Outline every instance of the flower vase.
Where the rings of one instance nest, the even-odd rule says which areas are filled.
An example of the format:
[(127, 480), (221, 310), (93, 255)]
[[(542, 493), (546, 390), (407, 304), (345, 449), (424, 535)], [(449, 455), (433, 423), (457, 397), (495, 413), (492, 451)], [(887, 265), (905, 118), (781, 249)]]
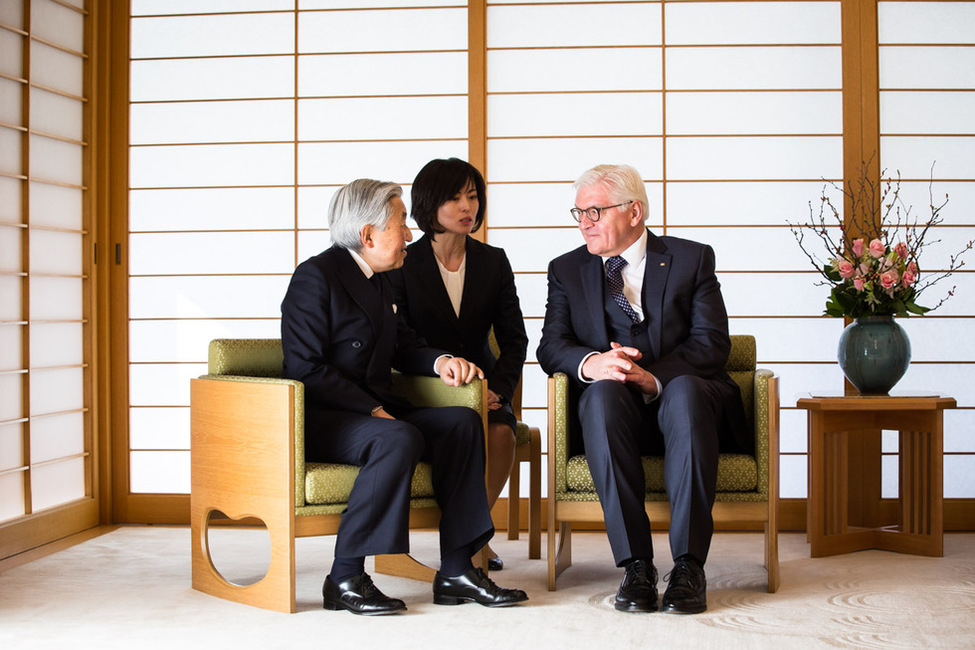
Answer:
[(905, 373), (911, 360), (911, 346), (906, 331), (890, 316), (867, 316), (858, 318), (844, 329), (839, 340), (838, 351), (838, 362), (845, 376), (861, 395), (886, 395)]

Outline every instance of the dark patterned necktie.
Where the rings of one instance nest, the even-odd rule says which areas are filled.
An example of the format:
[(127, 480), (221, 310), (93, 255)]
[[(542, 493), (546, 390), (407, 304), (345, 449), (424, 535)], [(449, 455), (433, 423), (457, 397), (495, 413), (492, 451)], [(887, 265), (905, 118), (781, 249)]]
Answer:
[(615, 256), (608, 259), (606, 263), (606, 272), (607, 284), (610, 294), (613, 299), (634, 323), (639, 323), (640, 319), (623, 293), (623, 288), (624, 284), (621, 273), (623, 268), (627, 265), (627, 261), (619, 256)]

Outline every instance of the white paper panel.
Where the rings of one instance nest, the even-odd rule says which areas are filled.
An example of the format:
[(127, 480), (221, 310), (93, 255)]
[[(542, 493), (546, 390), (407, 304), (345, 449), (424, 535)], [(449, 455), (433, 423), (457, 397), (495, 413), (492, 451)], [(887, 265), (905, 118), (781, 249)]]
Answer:
[(172, 14), (215, 13), (227, 13), (261, 11), (288, 11), (294, 9), (294, 0), (131, 0), (130, 12), (132, 16), (148, 16)]
[(880, 72), (880, 89), (975, 89), (975, 47), (909, 47), (881, 46), (879, 50)]
[(227, 144), (223, 145), (151, 146), (130, 148), (130, 187), (137, 188), (272, 185), (288, 185), (293, 183), (294, 148), (293, 144)]
[(30, 249), (30, 267), (31, 273), (43, 273), (73, 275), (81, 276), (82, 272), (82, 235), (77, 233), (31, 229), (29, 237)]
[(807, 453), (806, 411), (802, 410), (780, 408), (780, 453)]
[(0, 23), (19, 29), (23, 29), (24, 21), (23, 3), (17, 2), (5, 2), (0, 4)]
[(333, 245), (327, 231), (299, 231), (298, 238), (298, 254), (296, 259), (300, 263), (320, 253)]
[[(782, 407), (794, 407), (798, 398), (803, 397), (808, 397), (810, 393), (814, 393), (826, 391), (842, 393), (844, 385), (844, 378), (838, 364), (835, 360), (820, 363), (798, 364), (777, 363), (773, 358), (763, 356), (767, 361), (763, 362), (762, 366), (775, 372), (780, 378), (780, 398)], [(736, 330), (738, 321), (733, 319), (730, 324), (732, 334), (752, 332)], [(759, 349), (764, 349), (764, 343), (758, 342)]]
[(21, 325), (15, 325), (5, 324), (0, 326), (0, 371), (15, 370), (19, 370), (24, 368), (24, 363), (22, 349), (22, 335), (25, 327)]
[(159, 408), (144, 407), (130, 409), (129, 424), (129, 443), (131, 449), (190, 450), (190, 411), (189, 407)]
[(0, 421), (12, 420), (24, 417), (22, 406), (23, 390), (23, 376), (20, 374), (0, 374)]
[(724, 182), (720, 183), (692, 182), (669, 183), (667, 189), (668, 212), (667, 219), (670, 226), (723, 224), (782, 225), (787, 221), (794, 223), (807, 221), (808, 217), (808, 204), (811, 199), (817, 207), (823, 186), (823, 181), (804, 182)]
[[(534, 363), (529, 363), (524, 366), (523, 373), (523, 391), (522, 400), (523, 408), (546, 408), (547, 400), (547, 377), (538, 365)], [(535, 349), (529, 350), (529, 357), (534, 358)]]
[(796, 47), (740, 47), (676, 48), (668, 50), (666, 63), (668, 88), (673, 90), (750, 89), (840, 89), (842, 85), (841, 51), (839, 47)]
[(880, 43), (910, 43), (931, 44), (936, 43), (975, 44), (975, 4), (968, 2), (898, 2), (880, 1), (878, 5), (878, 37)]
[(294, 227), (294, 191), (293, 187), (271, 188), (259, 188), (201, 189), (133, 190), (129, 192), (129, 226), (131, 232), (148, 231), (285, 229)]
[(944, 452), (949, 453), (975, 453), (975, 438), (969, 433), (975, 429), (975, 410), (967, 409), (953, 409), (944, 411)]
[(82, 230), (82, 221), (83, 195), (80, 189), (37, 183), (30, 183), (30, 223), (35, 225)]
[(31, 30), (33, 35), (60, 46), (79, 52), (84, 50), (84, 14), (59, 5), (49, 0), (32, 0), (30, 4), (32, 16), (31, 21)]
[(944, 457), (944, 498), (948, 499), (957, 498), (965, 498), (969, 499), (975, 497), (975, 487), (972, 480), (972, 472), (975, 465), (975, 455), (949, 455)]
[(21, 290), (25, 281), (24, 277), (6, 275), (0, 274), (0, 321), (15, 321), (26, 320), (25, 316), (22, 312)]
[(791, 498), (805, 498), (807, 493), (807, 460), (805, 455), (782, 455), (779, 460), (780, 480), (780, 498), (786, 499)]
[(18, 423), (16, 424), (10, 424), (0, 425), (0, 471), (24, 466), (23, 435), (23, 424)]
[(444, 9), (410, 9), (390, 11), (347, 11), (299, 13), (298, 53), (421, 51), (442, 50), (465, 50), (467, 46), (467, 10), (460, 8)]
[(83, 60), (78, 56), (47, 46), (36, 41), (31, 42), (31, 79), (32, 83), (62, 91), (80, 97), (83, 93)]
[(599, 163), (625, 163), (634, 166), (646, 180), (662, 179), (662, 147), (660, 138), (622, 138), (559, 138), (535, 140), (528, 139), (508, 140), (489, 140), (488, 145), (488, 175), (494, 182), (517, 181), (574, 181), (586, 170)]
[(294, 16), (289, 13), (255, 13), (251, 14), (137, 18), (131, 19), (131, 55), (133, 59), (168, 57), (181, 57), (278, 54), (288, 54), (294, 50)]
[(526, 319), (543, 317), (547, 298), (547, 274), (542, 272), (529, 273), (516, 271), (514, 275), (517, 292), (523, 314)]
[(546, 272), (550, 261), (560, 255), (582, 246), (584, 242), (578, 228), (570, 227), (563, 229), (558, 228), (523, 230), (503, 230), (495, 232), (493, 245), (504, 248), (513, 268), (523, 271)]
[[(831, 318), (733, 318), (729, 320), (729, 328), (735, 334), (749, 334), (755, 337), (759, 358), (780, 362), (807, 362), (812, 361), (835, 364), (837, 356), (837, 344), (844, 327), (843, 319)], [(725, 287), (724, 296), (727, 304), (733, 299)], [(782, 332), (789, 332), (789, 337), (783, 337)], [(802, 341), (802, 345), (797, 345), (795, 341)], [(824, 294), (822, 302), (826, 303)]]
[(463, 3), (456, 0), (298, 0), (298, 10), (327, 9), (358, 9), (368, 7), (382, 8), (424, 6), (456, 6)]
[(710, 3), (704, 2), (670, 3), (666, 5), (666, 44), (671, 45), (725, 44), (838, 44), (840, 40), (840, 2), (763, 2), (730, 2)]
[(975, 134), (975, 122), (972, 118), (975, 113), (975, 91), (969, 92), (886, 92), (881, 94), (881, 133), (888, 134)]
[(129, 406), (189, 406), (190, 380), (207, 373), (207, 363), (187, 363), (185, 364), (138, 364), (130, 365), (129, 375)]
[(967, 364), (912, 363), (908, 368), (904, 376), (896, 385), (892, 392), (906, 394), (917, 393), (944, 394), (955, 398), (959, 405), (975, 404), (975, 387), (969, 379), (972, 374), (972, 366)]
[(68, 368), (64, 369), (33, 371), (30, 376), (30, 414), (34, 416), (78, 409), (84, 407), (83, 380), (83, 372), (81, 368)]
[(190, 490), (190, 453), (186, 451), (136, 451), (130, 453), (130, 489), (132, 493), (177, 493), (188, 494)]
[(303, 141), (316, 140), (392, 140), (446, 138), (466, 138), (468, 133), (468, 103), (466, 97), (390, 97), (376, 98), (301, 100), (299, 106), (298, 138)]
[(695, 180), (807, 179), (839, 177), (842, 167), (842, 138), (825, 136), (804, 138), (779, 137), (727, 138), (671, 138), (668, 143), (667, 161), (669, 178)]
[(18, 473), (6, 475), (0, 475), (0, 521), (14, 518), (25, 514), (25, 510), (24, 479), (22, 474)]
[(487, 54), (487, 88), (489, 93), (537, 91), (597, 91), (656, 90), (662, 88), (661, 48), (655, 47), (614, 47), (594, 49), (586, 48), (562, 50), (490, 50)]
[(608, 135), (661, 135), (663, 126), (662, 94), (656, 93), (590, 94), (492, 95), (487, 99), (488, 137)]
[[(299, 229), (306, 229), (310, 228), (321, 229), (327, 228), (327, 211), (332, 197), (339, 188), (337, 185), (327, 187), (299, 187), (298, 192), (298, 201), (297, 216)], [(405, 186), (403, 198), (409, 208), (409, 191)]]
[(29, 137), (30, 155), (30, 177), (35, 180), (42, 180), (78, 186), (83, 184), (82, 169), (83, 148), (79, 145), (39, 136), (33, 135)]
[(132, 101), (155, 101), (193, 99), (270, 98), (288, 98), (294, 95), (294, 58), (290, 56), (264, 57), (131, 61), (130, 97)]
[(208, 102), (194, 103), (133, 104), (130, 108), (130, 132), (131, 144), (203, 143), (288, 141), (294, 139), (294, 102), (290, 100)]
[(49, 508), (85, 497), (85, 460), (80, 458), (41, 467), (33, 468), (31, 475), (31, 486), (32, 508), (34, 512)]
[[(574, 203), (575, 193), (571, 181), (554, 183), (518, 183), (514, 184), (490, 183), (488, 189), (489, 203), (488, 220), (490, 228), (521, 227), (557, 227), (576, 226), (569, 212)], [(662, 184), (658, 182), (645, 183), (650, 205), (650, 224), (657, 223), (660, 217), (660, 207), (662, 203)], [(491, 235), (489, 229), (488, 241), (492, 244)], [(580, 169), (576, 176), (586, 170)]]
[(712, 92), (708, 93), (672, 93), (667, 95), (667, 132), (672, 135), (740, 134), (834, 134), (842, 134), (842, 95), (838, 92), (800, 92), (784, 93), (766, 92), (756, 93)]
[(13, 223), (23, 223), (22, 210), (22, 189), (23, 181), (16, 179), (5, 177), (0, 177), (0, 222)]
[(21, 152), (23, 137), (21, 132), (8, 128), (0, 126), (0, 172), (19, 175), (23, 174)]
[[(668, 235), (699, 241), (711, 245), (715, 252), (717, 269), (732, 271), (778, 271), (787, 270), (812, 271), (812, 267), (787, 228), (724, 228), (707, 232), (697, 229), (675, 228), (668, 229)], [(809, 274), (809, 282), (815, 281), (815, 276)], [(804, 276), (796, 281), (804, 282)]]
[(80, 366), (84, 363), (83, 352), (84, 347), (83, 334), (83, 327), (81, 323), (35, 323), (30, 326), (30, 364), (32, 368), (40, 368), (58, 366), (76, 365)]
[[(7, 30), (0, 29), (0, 73), (5, 74), (17, 79), (24, 78), (23, 61), (23, 37)], [(0, 9), (4, 8), (12, 4), (18, 4), (20, 3), (0, 3)]]
[(489, 6), (487, 13), (487, 47), (492, 48), (615, 45), (660, 45), (661, 33), (661, 5), (647, 4), (601, 4), (577, 6)]
[(298, 58), (298, 84), (300, 96), (361, 96), (439, 94), (467, 94), (468, 87), (467, 52), (424, 52), (420, 53), (379, 53), (348, 55), (303, 55)]
[(20, 83), (4, 78), (0, 78), (0, 122), (16, 125), (22, 125), (23, 121), (22, 100), (24, 85)]
[(0, 272), (5, 273), (16, 273), (25, 271), (21, 252), (23, 239), (26, 235), (25, 230), (19, 227), (11, 226), (0, 224)]
[(130, 234), (130, 274), (135, 275), (174, 274), (196, 275), (214, 273), (244, 273), (248, 274), (289, 273), (293, 270), (294, 238), (291, 232), (231, 232), (227, 233), (186, 233)]
[[(939, 318), (898, 318), (898, 322), (910, 337), (913, 362), (926, 361), (967, 362), (975, 364), (975, 337), (971, 336), (972, 326), (970, 319), (937, 317)], [(927, 305), (927, 292), (920, 299), (920, 303)], [(931, 290), (931, 299), (937, 294), (937, 287)], [(933, 312), (940, 315), (940, 311)]]
[(129, 283), (129, 318), (190, 318), (279, 317), (281, 303), (290, 279), (289, 274), (279, 276), (151, 277), (132, 277)]
[[(950, 182), (938, 181), (932, 184), (928, 181), (910, 182), (905, 180), (901, 185), (900, 197), (908, 206), (915, 206), (915, 210), (923, 209), (927, 213), (927, 206), (932, 203), (932, 199), (939, 204), (947, 197), (949, 201), (946, 207), (941, 212), (945, 225), (965, 225), (973, 223), (972, 212), (966, 207), (975, 205), (975, 182)], [(892, 167), (889, 171), (895, 171)]]
[[(810, 264), (808, 272), (788, 273), (721, 273), (720, 269), (726, 260), (719, 258), (717, 262), (719, 267), (718, 275), (729, 316), (760, 316), (771, 315), (794, 316), (818, 316), (822, 314), (828, 294), (827, 288), (815, 285), (822, 277), (815, 273)], [(800, 352), (799, 347), (792, 345), (795, 354)], [(770, 296), (778, 297), (775, 301), (769, 300)], [(801, 353), (806, 354), (807, 350), (803, 349)]]
[(31, 320), (82, 320), (82, 280), (78, 278), (32, 277), (30, 281), (30, 314)]
[(132, 363), (155, 362), (201, 362), (206, 360), (210, 341), (216, 338), (280, 338), (280, 321), (276, 319), (263, 320), (243, 320), (239, 321), (225, 320), (186, 320), (130, 321), (129, 330), (129, 358)]
[(72, 413), (62, 415), (32, 419), (30, 432), (31, 438), (31, 463), (39, 463), (84, 452), (84, 415), (80, 413)]
[(343, 185), (359, 178), (373, 178), (403, 184), (411, 183), (417, 173), (430, 159), (451, 157), (468, 158), (466, 135), (464, 140), (402, 142), (314, 143), (300, 144), (298, 182), (303, 185), (318, 184), (330, 184)]
[(962, 137), (915, 137), (881, 136), (881, 159), (887, 168), (900, 170), (903, 178), (914, 179), (929, 179), (932, 173), (931, 164), (935, 163), (933, 173), (935, 179), (943, 178), (956, 179), (975, 178), (975, 149), (972, 138)]

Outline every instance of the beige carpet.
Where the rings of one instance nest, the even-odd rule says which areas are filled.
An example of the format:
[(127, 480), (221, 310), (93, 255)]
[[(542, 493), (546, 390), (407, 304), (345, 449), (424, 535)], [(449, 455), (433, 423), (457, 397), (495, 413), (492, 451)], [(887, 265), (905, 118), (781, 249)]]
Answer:
[[(603, 533), (574, 534), (574, 565), (560, 577), (558, 592), (547, 592), (545, 560), (527, 560), (527, 541), (494, 543), (507, 567), (494, 576), (500, 584), (525, 588), (532, 599), (521, 607), (493, 610), (470, 604), (456, 607), (433, 606), (428, 585), (405, 579), (374, 576), (384, 592), (405, 599), (410, 610), (404, 615), (371, 619), (320, 609), (320, 588), (334, 538), (298, 539), (298, 614), (285, 615), (226, 602), (195, 591), (190, 587), (189, 532), (184, 528), (126, 527), (0, 574), (0, 649), (29, 648), (464, 648), (586, 648), (866, 648), (975, 648), (975, 535), (946, 535), (945, 558), (927, 558), (873, 551), (810, 560), (804, 535), (788, 534), (781, 537), (782, 586), (778, 594), (767, 594), (761, 561), (762, 537), (755, 534), (718, 534), (709, 560), (709, 611), (697, 616), (617, 613), (611, 603), (621, 572), (613, 566)], [(230, 530), (213, 535), (214, 553), (223, 572), (239, 580), (254, 572), (267, 558), (263, 532)], [(421, 558), (435, 556), (436, 534), (413, 533), (414, 549)], [(666, 556), (666, 536), (655, 535), (655, 546)], [(670, 568), (669, 558), (657, 558), (661, 576)]]

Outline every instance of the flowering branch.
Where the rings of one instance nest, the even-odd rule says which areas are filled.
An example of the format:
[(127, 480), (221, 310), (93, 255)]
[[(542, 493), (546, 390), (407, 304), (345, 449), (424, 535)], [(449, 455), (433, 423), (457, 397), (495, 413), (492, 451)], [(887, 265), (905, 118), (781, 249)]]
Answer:
[[(971, 240), (957, 253), (951, 256), (946, 270), (923, 276), (919, 260), (925, 248), (942, 240), (928, 240), (932, 228), (942, 224), (941, 211), (948, 202), (948, 195), (937, 205), (933, 195), (933, 165), (929, 193), (930, 216), (922, 222), (900, 196), (901, 177), (882, 179), (878, 186), (868, 174), (869, 162), (864, 162), (859, 178), (844, 185), (829, 181), (824, 185), (817, 214), (810, 200), (810, 221), (805, 224), (789, 224), (792, 233), (803, 252), (822, 277), (816, 285), (832, 287), (823, 314), (828, 316), (856, 318), (873, 315), (907, 316), (911, 314), (922, 315), (940, 307), (955, 291), (955, 285), (931, 308), (916, 303), (920, 295), (964, 266), (961, 256), (975, 245)], [(829, 187), (841, 194), (851, 207), (846, 222), (828, 194)], [(815, 234), (826, 249), (825, 259), (810, 251), (804, 238), (807, 233)]]

